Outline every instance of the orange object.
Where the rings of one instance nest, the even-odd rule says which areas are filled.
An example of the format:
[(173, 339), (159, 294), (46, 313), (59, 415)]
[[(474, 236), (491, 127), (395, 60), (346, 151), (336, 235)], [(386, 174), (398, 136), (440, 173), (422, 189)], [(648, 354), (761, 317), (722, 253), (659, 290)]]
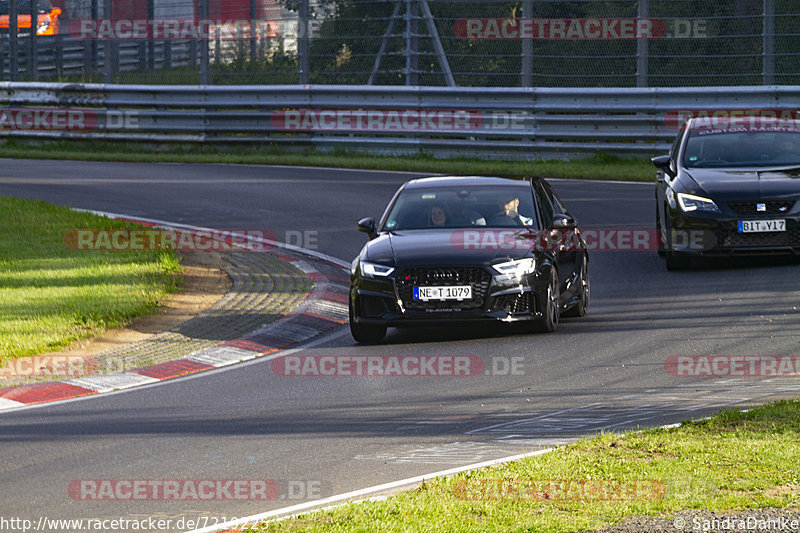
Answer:
[[(60, 32), (60, 22), (59, 17), (63, 11), (58, 7), (53, 7), (49, 0), (38, 0), (37, 29), (37, 35), (54, 35)], [(23, 0), (17, 3), (18, 12), (17, 19), (17, 34), (29, 34), (31, 26), (30, 2)], [(9, 4), (8, 0), (0, 0), (0, 33), (8, 34), (10, 21), (9, 8)]]

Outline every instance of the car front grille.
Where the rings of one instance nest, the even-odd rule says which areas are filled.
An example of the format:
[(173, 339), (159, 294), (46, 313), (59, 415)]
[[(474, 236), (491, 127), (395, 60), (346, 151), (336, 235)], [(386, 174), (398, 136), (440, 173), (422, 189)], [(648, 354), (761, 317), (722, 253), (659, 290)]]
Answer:
[[(751, 200), (753, 201), (735, 202), (727, 202), (727, 204), (732, 211), (738, 215), (746, 216), (773, 215), (778, 215), (787, 213), (792, 210), (796, 202), (794, 201), (767, 201)], [(766, 211), (757, 211), (757, 204), (765, 204)]]
[(718, 237), (719, 247), (728, 248), (746, 247), (753, 248), (768, 248), (785, 247), (800, 248), (800, 223), (790, 219), (786, 221), (786, 231), (782, 232), (752, 233), (739, 233), (735, 230), (727, 230), (719, 232)]
[(492, 310), (502, 310), (509, 314), (530, 313), (536, 311), (535, 297), (532, 292), (517, 294), (508, 294), (497, 297), (492, 307)]
[[(470, 309), (482, 307), (487, 294), (491, 280), (491, 276), (485, 269), (478, 267), (429, 267), (427, 268), (413, 268), (404, 270), (395, 278), (400, 299), (406, 309), (416, 310), (437, 309)], [(470, 285), (472, 289), (472, 299), (461, 301), (421, 301), (413, 299), (413, 286), (465, 286)]]

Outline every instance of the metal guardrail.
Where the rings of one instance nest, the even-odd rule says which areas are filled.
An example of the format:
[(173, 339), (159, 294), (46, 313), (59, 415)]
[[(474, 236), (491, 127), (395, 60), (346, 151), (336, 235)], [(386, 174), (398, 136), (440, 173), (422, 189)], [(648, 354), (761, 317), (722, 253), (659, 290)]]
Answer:
[(294, 150), (306, 148), (325, 150), (340, 149), (394, 155), (424, 153), (439, 157), (467, 157), (524, 159), (571, 158), (594, 153), (653, 155), (665, 152), (676, 133), (680, 112), (694, 110), (798, 109), (800, 86), (689, 88), (600, 88), (596, 89), (403, 87), (383, 86), (164, 86), (1, 82), (0, 87), (0, 136), (7, 137), (263, 145)]

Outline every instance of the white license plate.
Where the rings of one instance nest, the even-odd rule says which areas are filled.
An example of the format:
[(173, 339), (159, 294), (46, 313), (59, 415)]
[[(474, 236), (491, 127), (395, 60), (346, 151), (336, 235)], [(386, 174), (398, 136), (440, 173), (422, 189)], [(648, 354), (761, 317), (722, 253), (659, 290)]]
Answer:
[(440, 301), (452, 300), (459, 301), (472, 299), (472, 290), (471, 286), (434, 286), (416, 287), (413, 287), (413, 296), (414, 300), (426, 301), (431, 300), (442, 300)]
[(778, 219), (776, 220), (758, 220), (738, 221), (738, 233), (744, 233), (776, 232), (786, 232), (786, 221), (783, 219)]

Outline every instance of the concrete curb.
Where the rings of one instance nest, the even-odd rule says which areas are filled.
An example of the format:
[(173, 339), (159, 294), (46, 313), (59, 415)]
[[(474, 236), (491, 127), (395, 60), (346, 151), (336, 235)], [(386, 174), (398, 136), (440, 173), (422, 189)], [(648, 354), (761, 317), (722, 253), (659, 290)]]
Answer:
[[(341, 262), (313, 251), (266, 242), (275, 247), (266, 252), (290, 264), (309, 278), (314, 287), (303, 302), (283, 317), (243, 336), (194, 353), (184, 358), (111, 374), (81, 377), (67, 380), (0, 388), (0, 412), (32, 405), (94, 395), (140, 386), (234, 364), (277, 352), (299, 344), (345, 323), (348, 319), (348, 303), (349, 277)], [(111, 218), (122, 219), (147, 226), (198, 233), (213, 231), (209, 229), (108, 213), (96, 213)]]

